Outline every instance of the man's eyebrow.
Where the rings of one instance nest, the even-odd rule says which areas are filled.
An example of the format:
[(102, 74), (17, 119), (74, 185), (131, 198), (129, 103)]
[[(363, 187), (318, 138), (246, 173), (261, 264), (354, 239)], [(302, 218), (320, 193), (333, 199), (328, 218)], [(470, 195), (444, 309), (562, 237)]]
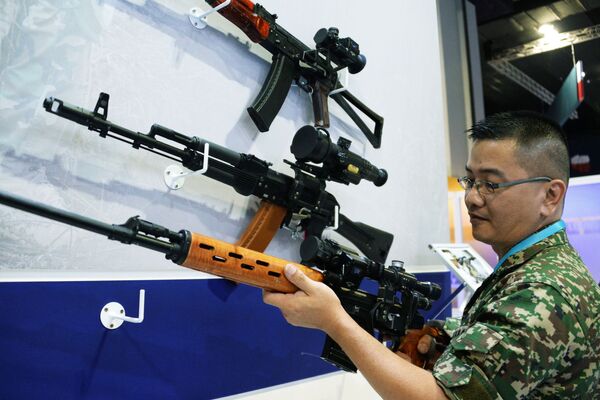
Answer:
[[(483, 174), (494, 175), (500, 178), (505, 178), (505, 174), (500, 170), (495, 168), (483, 168), (477, 170), (478, 173)], [(469, 173), (473, 173), (472, 169), (467, 165), (466, 167), (465, 165), (465, 170)]]

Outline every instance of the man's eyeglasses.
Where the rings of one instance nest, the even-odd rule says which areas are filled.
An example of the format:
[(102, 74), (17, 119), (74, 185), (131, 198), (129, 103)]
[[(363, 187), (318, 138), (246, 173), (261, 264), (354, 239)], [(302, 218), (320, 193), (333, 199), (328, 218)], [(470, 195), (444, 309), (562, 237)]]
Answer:
[(531, 178), (523, 179), (500, 183), (494, 183), (483, 180), (475, 180), (466, 176), (458, 178), (458, 182), (462, 188), (466, 191), (470, 191), (474, 187), (480, 195), (486, 195), (493, 194), (496, 189), (508, 187), (525, 183), (536, 182), (549, 182), (553, 179), (549, 177), (535, 177)]

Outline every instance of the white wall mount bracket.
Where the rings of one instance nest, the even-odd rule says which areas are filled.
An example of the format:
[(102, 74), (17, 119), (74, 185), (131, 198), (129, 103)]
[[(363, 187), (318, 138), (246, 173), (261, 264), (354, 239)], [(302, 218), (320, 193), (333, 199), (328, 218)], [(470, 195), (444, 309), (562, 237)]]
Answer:
[(175, 164), (169, 165), (165, 170), (163, 176), (165, 183), (169, 189), (176, 190), (182, 188), (185, 182), (185, 177), (195, 174), (204, 174), (208, 170), (209, 156), (209, 143), (206, 142), (204, 145), (203, 160), (203, 168), (197, 171), (185, 172), (183, 168), (179, 165)]
[(139, 293), (139, 310), (137, 318), (126, 316), (124, 308), (119, 302), (111, 302), (102, 307), (100, 314), (100, 319), (103, 326), (108, 329), (113, 330), (118, 328), (122, 325), (124, 321), (134, 323), (142, 323), (144, 319), (145, 291), (145, 289), (141, 289)]
[(338, 80), (342, 85), (342, 87), (330, 91), (329, 96), (348, 90), (349, 84), (349, 75), (348, 68), (345, 68), (338, 72)]
[(206, 21), (206, 17), (211, 14), (223, 8), (228, 6), (231, 2), (231, 0), (227, 0), (216, 7), (209, 10), (205, 12), (199, 8), (195, 7), (190, 9), (189, 19), (193, 26), (198, 29), (203, 29), (207, 26)]

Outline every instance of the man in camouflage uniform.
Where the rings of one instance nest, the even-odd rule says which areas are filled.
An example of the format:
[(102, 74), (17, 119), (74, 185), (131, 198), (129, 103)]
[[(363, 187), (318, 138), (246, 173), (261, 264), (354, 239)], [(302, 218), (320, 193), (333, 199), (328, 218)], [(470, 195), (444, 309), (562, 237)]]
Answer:
[[(286, 275), (300, 290), (294, 294), (264, 293), (265, 302), (279, 307), (290, 324), (322, 329), (338, 342), (382, 398), (433, 399), (526, 399), (567, 398), (600, 399), (600, 289), (567, 239), (561, 218), (569, 171), (569, 159), (564, 137), (559, 126), (535, 113), (512, 113), (494, 116), (472, 128), (470, 136), (474, 142), (467, 168), (467, 176), (458, 180), (466, 191), (465, 199), (476, 239), (491, 244), (500, 259), (493, 274), (485, 280), (468, 303), (459, 326), (453, 331), (449, 344), (431, 372), (418, 368), (389, 351), (355, 323), (345, 312), (334, 294), (326, 285), (312, 281), (293, 268), (286, 267)], [(418, 350), (426, 352), (430, 337), (423, 337)]]

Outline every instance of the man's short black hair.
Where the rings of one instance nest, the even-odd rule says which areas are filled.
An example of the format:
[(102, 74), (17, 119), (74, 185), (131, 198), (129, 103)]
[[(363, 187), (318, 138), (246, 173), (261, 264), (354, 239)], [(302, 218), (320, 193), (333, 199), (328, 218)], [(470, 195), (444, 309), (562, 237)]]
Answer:
[(469, 138), (475, 142), (481, 140), (498, 140), (511, 139), (516, 141), (516, 155), (520, 165), (533, 176), (548, 176), (554, 179), (561, 179), (568, 185), (569, 173), (569, 157), (566, 136), (560, 125), (554, 121), (538, 113), (529, 111), (515, 111), (495, 114), (476, 124), (469, 130)]

